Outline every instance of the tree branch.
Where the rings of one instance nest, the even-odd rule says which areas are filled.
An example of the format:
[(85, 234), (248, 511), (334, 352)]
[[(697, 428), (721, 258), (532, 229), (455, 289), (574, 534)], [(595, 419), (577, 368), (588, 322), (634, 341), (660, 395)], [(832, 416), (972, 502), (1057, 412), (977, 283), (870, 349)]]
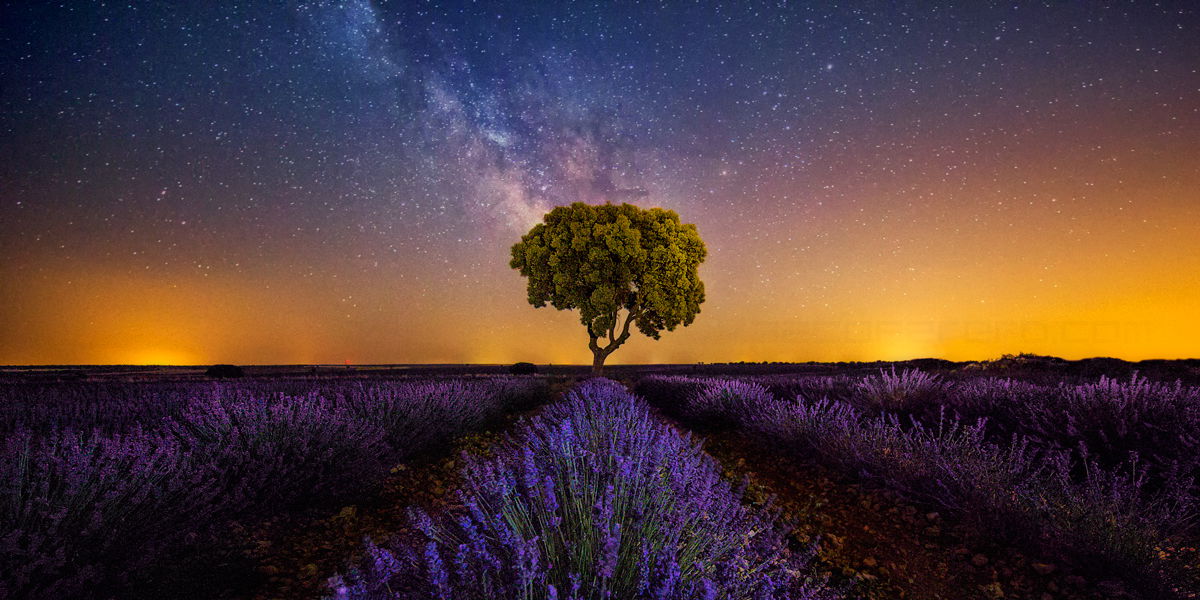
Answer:
[(610, 337), (609, 342), (604, 349), (605, 352), (611, 352), (625, 342), (630, 336), (630, 327), (640, 312), (636, 307), (628, 310), (627, 317), (622, 327), (622, 332), (619, 337), (612, 337), (615, 333), (616, 319), (614, 319), (614, 328), (610, 333)]
[(600, 336), (596, 334), (593, 328), (593, 321), (589, 321), (587, 324), (587, 330), (589, 338), (589, 349), (594, 352), (599, 350), (598, 340)]
[(620, 339), (623, 341), (629, 337), (630, 333), (630, 327), (637, 316), (641, 313), (635, 307), (630, 309), (629, 309)]

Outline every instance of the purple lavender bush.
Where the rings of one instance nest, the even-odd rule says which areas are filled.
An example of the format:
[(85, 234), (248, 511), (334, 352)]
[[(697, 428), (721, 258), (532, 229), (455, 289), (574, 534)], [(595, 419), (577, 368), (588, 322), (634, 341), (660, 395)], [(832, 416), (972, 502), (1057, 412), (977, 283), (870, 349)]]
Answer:
[(978, 377), (957, 382), (948, 398), (948, 407), (965, 420), (977, 420), (986, 417), (990, 438), (994, 440), (1006, 440), (1014, 434), (1028, 435), (1032, 433), (1027, 426), (1024, 412), (1030, 407), (1047, 404), (1049, 398), (1055, 395), (1054, 388), (1038, 384), (1007, 378)]
[(1134, 459), (1110, 471), (1090, 462), (1084, 462), (1082, 468), (1085, 474), (1081, 479), (1072, 477), (1070, 471), (1074, 468), (1064, 453), (1059, 453), (1059, 463), (1053, 465), (1058, 474), (1045, 482), (1046, 493), (1043, 502), (1032, 507), (1044, 518), (1051, 542), (1081, 562), (1100, 570), (1130, 570), (1131, 577), (1153, 583), (1156, 566), (1153, 559), (1160, 547), (1181, 541), (1196, 525), (1199, 509), (1194, 494), (1184, 483), (1172, 481), (1161, 487), (1149, 485), (1147, 470)]
[(402, 390), (423, 385), (456, 385), (474, 393), (493, 395), (502, 398), (505, 406), (518, 406), (545, 399), (545, 383), (543, 379), (532, 377), (492, 377), (476, 379), (404, 380), (397, 382), (367, 381), (352, 379), (317, 379), (305, 377), (251, 378), (233, 381), (86, 381), (40, 383), (0, 381), (0, 434), (20, 429), (42, 432), (69, 430), (119, 433), (136, 428), (154, 429), (168, 418), (177, 417), (193, 403), (215, 399), (247, 399), (272, 400), (287, 397), (311, 396), (358, 401), (378, 390)]
[(1033, 544), (1096, 568), (1149, 570), (1158, 545), (1194, 525), (1197, 507), (1185, 488), (1178, 486), (1162, 491), (1148, 488), (1145, 470), (1127, 462), (1116, 472), (1103, 469), (1094, 463), (1084, 463), (1085, 477), (1079, 480), (1070, 474), (1077, 463), (1067, 451), (1040, 449), (1027, 438), (1015, 435), (1008, 444), (987, 442), (982, 420), (971, 425), (946, 417), (934, 428), (915, 421), (903, 428), (894, 416), (861, 417), (848, 407), (823, 402), (813, 406), (789, 406), (791, 414), (777, 412), (771, 426), (759, 428), (780, 444), (798, 444), (804, 455), (819, 455), (826, 463), (898, 491), (915, 500), (947, 510), (1004, 539)]
[(757, 405), (743, 421), (766, 442), (802, 458), (817, 457), (823, 463), (863, 478), (878, 481), (910, 498), (970, 517), (986, 527), (1022, 525), (1023, 504), (1014, 500), (1036, 498), (1041, 491), (1040, 484), (1050, 470), (1041, 453), (1019, 438), (1008, 444), (994, 444), (985, 440), (982, 420), (970, 425), (944, 415), (933, 428), (912, 419), (906, 427), (894, 414), (867, 416), (845, 403), (822, 400), (812, 404), (788, 403), (775, 400)]
[(397, 455), (407, 456), (415, 449), (422, 449), (443, 443), (458, 432), (477, 428), (515, 405), (526, 403), (546, 387), (539, 379), (511, 377), (497, 377), (473, 381), (456, 380), (400, 383), (375, 385), (342, 397), (342, 402), (356, 418), (381, 426), (389, 443)]
[(654, 399), (655, 404), (674, 414), (683, 407), (689, 403), (694, 395), (706, 389), (712, 383), (719, 380), (715, 378), (703, 378), (683, 376), (672, 376), (658, 375), (640, 378), (635, 384), (634, 392), (641, 397)]
[(178, 420), (167, 425), (167, 432), (195, 459), (205, 478), (217, 482), (222, 492), (222, 503), (228, 516), (236, 518), (261, 516), (315, 497), (335, 501), (340, 497), (357, 491), (362, 483), (375, 480), (386, 468), (390, 451), (385, 439), (385, 432), (378, 424), (359, 418), (345, 407), (318, 396), (279, 399), (272, 401), (253, 399), (230, 400), (212, 399), (193, 404)]
[(783, 399), (791, 399), (799, 397), (807, 401), (814, 401), (824, 398), (828, 398), (832, 400), (849, 400), (861, 379), (856, 377), (844, 375), (769, 375), (752, 378), (753, 382), (763, 386), (775, 397)]
[(1110, 470), (1135, 455), (1160, 479), (1175, 474), (1193, 477), (1200, 476), (1200, 388), (1153, 382), (1135, 375), (1128, 383), (1101, 376), (1098, 382), (1071, 386), (1062, 386), (1048, 401), (1026, 405), (1024, 424), (1033, 435), (1066, 448), (1080, 450), (1083, 459), (1093, 461)]
[(159, 553), (185, 541), (217, 512), (219, 490), (214, 482), (201, 475), (192, 457), (172, 438), (140, 432), (111, 436), (93, 436), (68, 432), (46, 436), (20, 430), (9, 435), (4, 443), (0, 478), (0, 598), (90, 597), (120, 584), (156, 558)]
[(766, 509), (749, 509), (720, 474), (720, 466), (693, 441), (654, 419), (643, 402), (609, 380), (589, 380), (526, 425), (495, 459), (466, 458), (466, 487), (459, 492), (460, 508), (435, 518), (413, 509), (413, 521), (424, 537), (387, 549), (368, 543), (364, 568), (332, 579), (333, 598), (550, 599), (834, 598), (837, 594), (802, 573), (810, 553), (793, 555), (786, 549), (785, 532)]
[[(504, 378), (491, 381), (386, 384), (366, 387), (359, 383), (309, 384), (312, 393), (288, 396), (267, 382), (201, 383), (191, 387), (138, 385), (123, 393), (119, 387), (66, 396), (62, 420), (49, 410), (53, 398), (40, 396), (12, 411), (39, 427), (11, 429), (5, 436), (0, 455), (0, 597), (76, 597), (92, 595), (122, 596), (123, 587), (163, 558), (208, 538), (234, 519), (260, 519), (288, 509), (336, 502), (381, 480), (390, 464), (431, 448), (543, 393), (544, 382), (530, 378)], [(59, 427), (88, 423), (98, 426), (86, 435)], [(157, 403), (153, 408), (124, 407), (137, 402)], [(101, 418), (108, 407), (117, 413), (116, 418)], [(284, 381), (288, 390), (303, 385)]]
[[(959, 385), (953, 398), (956, 413), (987, 416), (992, 440), (1007, 434), (1027, 436), (1032, 444), (1069, 453), (1073, 459), (1060, 476), (1078, 486), (1096, 486), (1100, 472), (1121, 473), (1124, 480), (1153, 497), (1149, 502), (1196, 507), (1200, 502), (1200, 388), (1155, 382), (1135, 376), (1126, 382), (1102, 377), (1096, 382), (1072, 385), (1043, 386), (1007, 380), (980, 379)], [(1174, 522), (1181, 534), (1195, 534), (1199, 519), (1193, 510)]]
[(43, 434), (66, 430), (118, 433), (137, 428), (149, 429), (165, 418), (175, 415), (193, 400), (218, 393), (220, 384), (167, 382), (69, 382), (42, 383), (2, 382), (0, 386), (0, 434), (23, 429)]
[[(1099, 570), (1123, 570), (1130, 579), (1153, 588), (1155, 548), (1192, 531), (1198, 518), (1195, 488), (1191, 479), (1175, 476), (1153, 484), (1152, 469), (1137, 463), (1137, 455), (1110, 468), (1089, 459), (1085, 449), (1081, 454), (1024, 435), (1014, 435), (1007, 441), (990, 441), (983, 418), (971, 424), (947, 415), (943, 406), (931, 425), (909, 416), (907, 425), (895, 413), (867, 414), (844, 402), (821, 400), (814, 403), (756, 399), (752, 402), (729, 402), (725, 405), (742, 413), (725, 415), (774, 449), (782, 449), (800, 460), (816, 459), (854, 476), (875, 481), (921, 502), (944, 508), (1003, 538), (1033, 544)], [(689, 403), (700, 401), (702, 390), (671, 409), (686, 418)], [(1094, 403), (1095, 395), (1086, 390), (1078, 393)], [(703, 384), (732, 390), (726, 382)], [(675, 380), (674, 385), (683, 390), (687, 382)]]
[(938, 413), (936, 407), (944, 402), (949, 390), (948, 385), (938, 376), (916, 369), (905, 369), (897, 374), (894, 365), (890, 372), (881, 370), (879, 374), (866, 377), (858, 382), (850, 399), (851, 403), (873, 413), (923, 414), (932, 410), (933, 415)]
[(690, 421), (706, 429), (736, 428), (742, 425), (741, 417), (749, 413), (755, 405), (771, 401), (775, 398), (762, 386), (756, 383), (736, 380), (711, 379), (704, 381), (704, 385), (687, 399), (683, 405), (681, 415)]

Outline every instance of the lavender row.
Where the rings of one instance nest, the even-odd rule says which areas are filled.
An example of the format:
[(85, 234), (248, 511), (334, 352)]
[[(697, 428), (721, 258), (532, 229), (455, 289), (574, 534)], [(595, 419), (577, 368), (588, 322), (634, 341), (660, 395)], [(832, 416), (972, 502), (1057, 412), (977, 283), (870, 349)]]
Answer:
[(989, 438), (998, 442), (1014, 435), (1028, 436), (1039, 445), (1070, 451), (1082, 462), (1094, 462), (1110, 470), (1134, 458), (1149, 469), (1152, 478), (1160, 482), (1173, 477), (1200, 477), (1200, 387), (1154, 382), (1136, 375), (1124, 382), (1102, 376), (1098, 381), (1078, 384), (1039, 385), (1008, 379), (983, 378), (952, 382), (916, 370), (892, 371), (858, 381), (848, 401), (873, 415), (885, 412), (911, 415), (931, 424), (943, 411), (967, 420), (986, 419)]
[[(737, 428), (755, 437), (765, 445), (802, 461), (815, 458), (850, 475), (878, 481), (915, 499), (948, 510), (992, 533), (1022, 543), (1028, 543), (1098, 569), (1124, 569), (1146, 582), (1155, 580), (1157, 547), (1192, 537), (1197, 520), (1195, 490), (1190, 479), (1166, 475), (1151, 483), (1147, 467), (1135, 458), (1108, 468), (1089, 458), (1017, 433), (1005, 440), (990, 440), (985, 420), (967, 420), (940, 410), (938, 417), (924, 422), (910, 414), (902, 418), (897, 412), (864, 410), (848, 401), (831, 399), (783, 401), (755, 382), (661, 377), (645, 379), (638, 387), (652, 402), (699, 426)], [(911, 387), (880, 388), (881, 379), (862, 383), (862, 396), (894, 399), (915, 389)], [(1110, 381), (1076, 391), (1079, 397), (1097, 403), (1097, 389), (1115, 394)], [(926, 379), (915, 380), (910, 373), (904, 383), (921, 392), (938, 381)], [(1134, 381), (1118, 397), (1147, 392), (1142, 381)], [(979, 383), (976, 391), (999, 385)]]
[(120, 433), (16, 430), (5, 438), (0, 478), (0, 597), (87, 597), (114, 593), (156, 562), (216, 532), (232, 519), (253, 520), (291, 508), (338, 500), (380, 480), (390, 464), (439, 445), (455, 434), (477, 427), (514, 405), (531, 400), (545, 389), (543, 383), (530, 379), (498, 379), (494, 380), (372, 385), (331, 397), (313, 394), (299, 396), (199, 393), (177, 413), (146, 429), (135, 425)]
[[(1028, 438), (1030, 443), (1041, 448), (1071, 452), (1078, 467), (1073, 472), (1077, 479), (1087, 474), (1081, 466), (1090, 462), (1112, 471), (1134, 461), (1144, 470), (1149, 488), (1161, 488), (1187, 479), (1200, 480), (1200, 387), (1155, 382), (1136, 376), (1125, 382), (1103, 377), (1093, 383), (1041, 385), (1008, 379), (981, 378), (951, 381), (914, 369), (898, 372), (892, 370), (865, 377), (835, 376), (782, 377), (778, 376), (739, 379), (760, 384), (778, 398), (810, 403), (825, 398), (847, 404), (866, 415), (898, 414), (903, 425), (913, 418), (933, 428), (945, 413), (971, 423), (984, 418), (983, 436), (992, 443), (1005, 444), (1015, 435)], [(667, 401), (690, 394), (690, 386), (720, 379), (693, 379), (691, 384), (678, 382), (656, 392), (647, 388), (647, 393)], [(673, 378), (646, 378), (640, 386), (655, 386), (655, 381), (673, 381)]]
[(348, 378), (268, 377), (227, 380), (165, 381), (88, 381), (42, 382), (0, 381), (0, 434), (22, 429), (45, 432), (71, 430), (88, 432), (119, 433), (138, 428), (149, 428), (169, 417), (176, 417), (189, 406), (199, 401), (235, 397), (274, 398), (318, 395), (332, 400), (363, 394), (363, 389), (424, 382), (464, 380), (460, 378), (437, 378), (427, 377), (386, 382)]
[(837, 594), (806, 573), (811, 552), (788, 552), (784, 530), (769, 509), (747, 507), (721, 475), (719, 465), (692, 440), (653, 418), (644, 402), (611, 381), (593, 379), (569, 393), (565, 401), (547, 409), (501, 447), (495, 458), (465, 457), (464, 488), (458, 491), (458, 507), (433, 517), (417, 509), (410, 509), (418, 535), (381, 547), (369, 542), (362, 566), (332, 580), (332, 597), (339, 600), (388, 598), (409, 599), (703, 599), (836, 598)]

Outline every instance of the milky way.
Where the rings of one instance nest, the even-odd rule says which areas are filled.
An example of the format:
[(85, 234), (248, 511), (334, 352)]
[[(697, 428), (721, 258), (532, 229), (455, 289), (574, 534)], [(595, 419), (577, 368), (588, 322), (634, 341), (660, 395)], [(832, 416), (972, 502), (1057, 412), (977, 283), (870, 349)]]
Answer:
[(932, 8), (924, 3), (868, 3), (857, 9), (786, 3), (689, 4), (355, 2), (22, 5), (3, 9), (0, 19), (0, 252), (0, 363), (585, 361), (584, 335), (573, 316), (528, 307), (519, 276), (507, 267), (507, 247), (555, 204), (621, 202), (670, 207), (698, 226), (711, 252), (702, 271), (710, 296), (694, 326), (654, 342), (640, 339), (613, 357), (616, 362), (905, 358), (923, 355), (978, 359), (1018, 351), (1135, 357), (1200, 355), (1200, 251), (1200, 15), (1193, 4), (1031, 4)]

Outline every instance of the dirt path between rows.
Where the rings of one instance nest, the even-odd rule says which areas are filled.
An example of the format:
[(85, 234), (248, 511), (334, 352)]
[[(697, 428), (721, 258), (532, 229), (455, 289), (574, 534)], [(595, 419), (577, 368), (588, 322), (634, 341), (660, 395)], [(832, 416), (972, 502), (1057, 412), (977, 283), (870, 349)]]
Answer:
[(1102, 594), (1081, 578), (1065, 573), (1062, 567), (983, 540), (933, 511), (924, 511), (884, 490), (872, 489), (844, 480), (820, 466), (795, 464), (763, 453), (752, 441), (735, 434), (717, 434), (706, 437), (706, 450), (720, 461), (731, 478), (749, 477), (752, 483), (747, 493), (755, 500), (774, 495), (776, 504), (796, 527), (794, 535), (800, 543), (820, 536), (818, 556), (821, 564), (835, 573), (858, 580), (850, 597), (869, 599), (912, 598), (926, 600), (1005, 599), (1074, 600), (1122, 597), (1116, 588)]
[(561, 386), (556, 390), (554, 399), (535, 408), (508, 414), (483, 430), (464, 435), (452, 441), (450, 447), (434, 454), (397, 464), (374, 493), (354, 504), (326, 510), (282, 515), (273, 520), (248, 526), (234, 524), (218, 546), (201, 549), (162, 567), (163, 576), (136, 591), (132, 598), (186, 600), (274, 600), (317, 599), (329, 593), (327, 579), (361, 557), (366, 536), (381, 544), (391, 538), (412, 534), (406, 510), (412, 504), (435, 510), (450, 500), (451, 493), (461, 484), (461, 455), (490, 456), (496, 447), (527, 418), (560, 399)]

